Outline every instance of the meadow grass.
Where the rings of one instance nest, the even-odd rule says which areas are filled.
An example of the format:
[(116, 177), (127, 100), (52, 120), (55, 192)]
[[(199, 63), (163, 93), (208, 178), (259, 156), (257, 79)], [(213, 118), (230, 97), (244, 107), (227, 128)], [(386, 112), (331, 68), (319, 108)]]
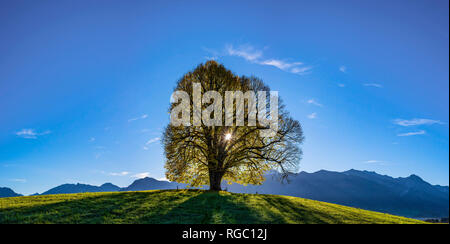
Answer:
[(220, 224), (224, 223), (239, 224), (281, 224), (286, 223), (303, 224), (419, 224), (424, 222), (412, 219), (322, 202), (294, 197), (274, 195), (241, 194), (224, 192), (213, 192), (198, 190), (157, 190), (155, 191), (125, 192), (93, 193), (67, 194), (4, 198), (0, 198), (0, 223), (78, 223), (127, 224), (136, 223), (165, 224)]

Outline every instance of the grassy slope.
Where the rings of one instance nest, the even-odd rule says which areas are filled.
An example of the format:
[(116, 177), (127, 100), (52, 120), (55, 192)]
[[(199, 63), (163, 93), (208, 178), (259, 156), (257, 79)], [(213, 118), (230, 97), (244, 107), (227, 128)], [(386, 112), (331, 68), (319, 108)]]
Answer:
[(352, 208), (339, 205), (293, 197), (270, 195), (238, 194), (223, 192), (217, 193), (197, 190), (160, 191), (68, 194), (6, 198), (0, 198), (0, 223), (309, 223), (424, 223), (416, 220)]

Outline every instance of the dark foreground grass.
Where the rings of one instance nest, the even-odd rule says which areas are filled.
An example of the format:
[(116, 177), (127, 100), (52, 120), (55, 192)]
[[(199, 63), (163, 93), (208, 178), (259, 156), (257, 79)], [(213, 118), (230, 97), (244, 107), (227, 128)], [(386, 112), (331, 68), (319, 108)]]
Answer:
[(404, 224), (425, 223), (412, 219), (316, 201), (293, 197), (273, 195), (237, 194), (225, 192), (212, 192), (197, 190), (162, 190), (157, 191), (67, 194), (5, 198), (0, 198), (0, 223), (180, 223), (184, 224), (235, 223), (241, 224), (250, 223), (264, 224), (269, 223), (295, 223), (302, 224), (343, 223), (354, 224), (358, 223), (371, 224)]

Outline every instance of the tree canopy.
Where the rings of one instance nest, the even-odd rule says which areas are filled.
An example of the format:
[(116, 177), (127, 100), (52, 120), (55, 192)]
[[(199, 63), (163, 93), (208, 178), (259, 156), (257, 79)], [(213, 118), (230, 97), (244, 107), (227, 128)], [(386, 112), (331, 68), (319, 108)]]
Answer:
[[(185, 74), (177, 83), (174, 92), (184, 92), (189, 98), (184, 104), (189, 110), (195, 112), (187, 115), (177, 110), (172, 116), (177, 118), (187, 116), (184, 123), (175, 125), (171, 123), (165, 128), (162, 139), (166, 158), (165, 166), (167, 179), (193, 186), (209, 185), (211, 190), (221, 190), (221, 182), (225, 179), (228, 183), (251, 184), (261, 184), (264, 180), (265, 174), (270, 170), (276, 170), (285, 178), (290, 172), (297, 172), (302, 153), (300, 146), (304, 139), (301, 124), (289, 116), (280, 98), (275, 104), (278, 108), (277, 119), (272, 118), (274, 114), (266, 114), (266, 110), (258, 110), (252, 114), (257, 103), (268, 107), (265, 102), (266, 97), (254, 96), (255, 105), (249, 94), (264, 91), (271, 95), (270, 90), (260, 79), (253, 77), (237, 76), (220, 64), (214, 61), (210, 61), (199, 65), (192, 71)], [(234, 107), (238, 108), (240, 104), (237, 98), (229, 95), (230, 91), (239, 91), (245, 94), (240, 111), (232, 114), (226, 113), (228, 108), (211, 111), (212, 104), (220, 102), (218, 98), (211, 99), (204, 96), (200, 101), (195, 98), (195, 89), (199, 89), (203, 95), (209, 91), (214, 91)], [(277, 126), (271, 136), (265, 136), (262, 132), (273, 129), (270, 123), (263, 123), (262, 118), (277, 122)], [(218, 119), (223, 122), (222, 126), (215, 124), (195, 123), (201, 115), (204, 122), (212, 118)], [(175, 111), (180, 102), (172, 100), (169, 111)], [(251, 122), (255, 116), (259, 119), (258, 123)], [(195, 106), (201, 107), (201, 112), (195, 110)], [(243, 118), (244, 125), (238, 121)]]

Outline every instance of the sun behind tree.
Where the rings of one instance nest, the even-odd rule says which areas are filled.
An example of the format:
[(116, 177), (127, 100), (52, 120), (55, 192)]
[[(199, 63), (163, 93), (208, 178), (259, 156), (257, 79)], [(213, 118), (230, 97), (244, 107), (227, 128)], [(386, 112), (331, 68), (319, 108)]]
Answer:
[[(232, 125), (226, 126), (218, 126), (195, 125), (194, 121), (195, 113), (188, 118), (189, 126), (169, 124), (165, 129), (162, 140), (167, 160), (165, 166), (167, 179), (192, 186), (210, 185), (210, 190), (221, 190), (221, 182), (225, 179), (228, 183), (251, 184), (260, 185), (264, 180), (265, 173), (270, 170), (276, 170), (286, 177), (289, 173), (297, 171), (302, 152), (299, 145), (303, 142), (303, 133), (300, 123), (290, 117), (281, 101), (278, 101), (278, 112), (277, 129), (273, 136), (269, 137), (261, 136), (262, 132), (272, 128), (268, 124), (260, 123), (253, 124), (248, 122), (252, 119), (249, 114), (253, 106), (249, 99), (245, 99), (243, 108), (244, 114), (244, 126), (237, 126), (236, 113), (232, 115)], [(269, 88), (259, 79), (253, 77), (237, 76), (223, 66), (214, 61), (209, 61), (204, 64), (200, 64), (195, 70), (184, 75), (178, 82), (175, 91), (184, 91), (189, 95), (190, 101), (188, 105), (191, 112), (194, 105), (193, 83), (200, 84), (201, 92), (214, 91), (226, 98), (226, 91), (256, 92), (261, 91), (271, 92)], [(229, 115), (222, 108), (220, 121), (225, 121)], [(210, 106), (211, 101), (202, 101), (201, 111)], [(172, 103), (170, 107), (170, 111), (180, 104)], [(233, 99), (231, 103), (237, 107), (237, 99)], [(262, 99), (258, 98), (255, 102), (260, 103)], [(260, 118), (260, 109), (256, 117)], [(214, 113), (210, 113), (209, 118), (213, 117)]]

